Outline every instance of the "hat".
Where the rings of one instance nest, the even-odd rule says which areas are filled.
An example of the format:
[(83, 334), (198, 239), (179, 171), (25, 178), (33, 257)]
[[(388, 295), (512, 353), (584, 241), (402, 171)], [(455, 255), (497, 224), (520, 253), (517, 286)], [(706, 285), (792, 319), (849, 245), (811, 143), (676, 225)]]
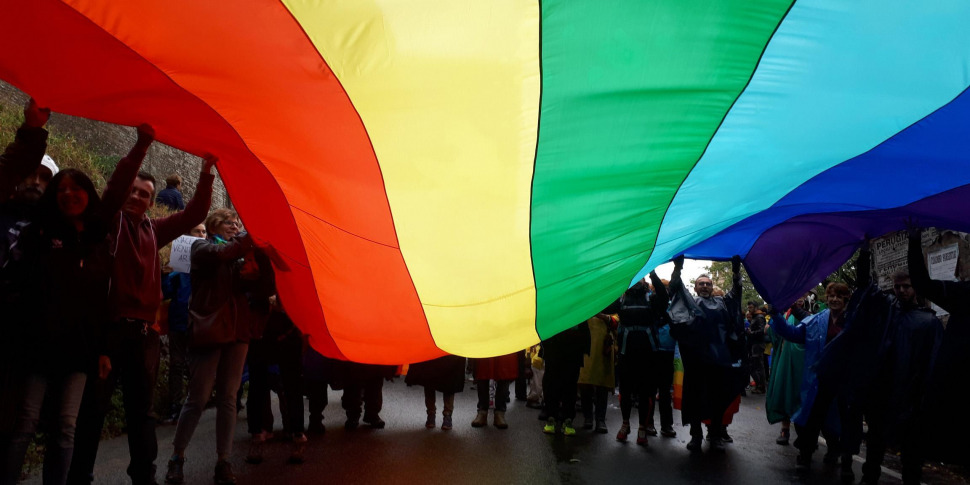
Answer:
[(42, 160), (41, 165), (47, 168), (52, 172), (52, 176), (57, 174), (59, 170), (55, 162), (50, 156), (45, 154)]

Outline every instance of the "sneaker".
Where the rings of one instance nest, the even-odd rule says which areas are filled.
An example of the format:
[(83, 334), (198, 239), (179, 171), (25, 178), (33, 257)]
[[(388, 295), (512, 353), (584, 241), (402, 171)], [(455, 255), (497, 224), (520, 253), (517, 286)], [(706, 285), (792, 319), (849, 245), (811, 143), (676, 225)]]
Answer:
[(441, 429), (447, 431), (447, 430), (451, 430), (453, 426), (452, 417), (451, 415), (443, 415)]
[(649, 425), (645, 427), (645, 431), (648, 436), (656, 436), (659, 434), (658, 433), (656, 429), (653, 425)]
[(722, 453), (726, 452), (726, 447), (727, 449), (726, 443), (723, 438), (714, 438), (711, 442), (711, 450)]
[(426, 425), (425, 425), (427, 429), (434, 429), (436, 426), (436, 418), (435, 414), (428, 414), (427, 416)]
[(673, 438), (677, 436), (676, 432), (673, 428), (668, 426), (669, 427), (662, 427), (660, 432), (661, 436), (665, 437), (666, 438)]
[(726, 428), (724, 428), (720, 437), (721, 441), (725, 443), (732, 443), (734, 442), (733, 438), (729, 435), (728, 434)]
[(548, 434), (555, 434), (557, 430), (557, 427), (555, 419), (549, 418), (543, 428), (543, 433)]
[(808, 471), (811, 467), (811, 455), (800, 453), (796, 458), (796, 470), (801, 472)]
[(780, 435), (776, 440), (776, 443), (783, 446), (788, 446), (790, 441), (790, 429), (782, 429)]
[(592, 430), (594, 427), (594, 421), (592, 417), (584, 417), (583, 425), (583, 429), (588, 430)]
[(620, 442), (626, 442), (630, 431), (630, 426), (628, 422), (624, 422), (618, 432), (616, 436), (616, 440)]
[(687, 449), (693, 452), (700, 451), (702, 446), (703, 440), (702, 436), (693, 436), (687, 445)]
[(636, 442), (637, 445), (643, 446), (647, 446), (647, 436), (648, 432), (645, 427), (639, 427)]
[(260, 464), (263, 460), (263, 454), (262, 454), (264, 445), (268, 438), (268, 433), (262, 431), (261, 433), (253, 434), (250, 443), (249, 449), (245, 458), (245, 462), (251, 464)]
[(572, 419), (566, 419), (563, 424), (562, 431), (565, 436), (573, 436), (577, 433), (573, 425)]
[(216, 465), (215, 469), (214, 478), (216, 485), (234, 485), (236, 482), (236, 478), (232, 471), (231, 463), (227, 460), (219, 460)]
[(287, 461), (291, 464), (302, 464), (305, 460), (304, 455), (308, 440), (304, 433), (295, 433), (292, 438), (291, 443), (291, 452)]
[(606, 425), (605, 420), (597, 420), (595, 423), (595, 432), (597, 433), (604, 434), (608, 433), (608, 430)]
[(386, 424), (378, 415), (374, 415), (369, 417), (364, 415), (363, 422), (368, 425), (372, 428), (377, 429), (383, 429)]
[(185, 459), (173, 455), (168, 462), (168, 467), (165, 479), (165, 483), (170, 484), (184, 484), (184, 465)]

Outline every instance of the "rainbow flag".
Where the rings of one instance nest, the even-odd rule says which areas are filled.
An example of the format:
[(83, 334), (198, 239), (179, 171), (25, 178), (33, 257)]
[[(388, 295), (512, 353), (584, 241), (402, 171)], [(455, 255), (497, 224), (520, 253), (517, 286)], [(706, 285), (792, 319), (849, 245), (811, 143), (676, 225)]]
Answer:
[(125, 125), (152, 124), (160, 141), (198, 155), (210, 152), (249, 232), (274, 246), (291, 267), (276, 278), (289, 313), (322, 354), (371, 363), (415, 362), (449, 353), (477, 357), (508, 354), (587, 319), (653, 268), (675, 256), (722, 259), (741, 254), (760, 293), (782, 307), (844, 262), (864, 236), (902, 228), (906, 215), (928, 224), (970, 232), (970, 213), (961, 209), (970, 198), (970, 27), (970, 2), (794, 0), (251, 0), (124, 0), (8, 0), (0, 3), (0, 76), (56, 111)]

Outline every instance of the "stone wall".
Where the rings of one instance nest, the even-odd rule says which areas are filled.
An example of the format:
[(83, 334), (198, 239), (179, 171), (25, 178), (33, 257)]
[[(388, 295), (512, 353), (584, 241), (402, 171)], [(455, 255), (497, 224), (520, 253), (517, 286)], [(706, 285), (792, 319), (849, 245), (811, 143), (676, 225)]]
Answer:
[[(101, 156), (122, 158), (136, 141), (136, 129), (62, 114), (54, 112), (48, 125), (52, 132), (72, 137), (86, 145), (95, 153)], [(202, 160), (195, 156), (169, 146), (156, 142), (149, 151), (144, 164), (143, 169), (153, 174), (158, 181), (159, 189), (164, 188), (164, 180), (169, 174), (178, 173), (184, 178), (182, 191), (186, 201), (193, 195), (202, 165)], [(0, 81), (0, 103), (12, 106), (22, 107), (27, 99), (27, 95), (10, 85)], [(212, 208), (231, 207), (231, 202), (221, 179), (217, 176), (213, 194)]]

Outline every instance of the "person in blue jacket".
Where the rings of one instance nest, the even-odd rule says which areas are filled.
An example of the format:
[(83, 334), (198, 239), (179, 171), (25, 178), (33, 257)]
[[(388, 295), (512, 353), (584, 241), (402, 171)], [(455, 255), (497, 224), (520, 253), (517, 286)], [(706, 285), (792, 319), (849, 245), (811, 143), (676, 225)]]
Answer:
[[(819, 433), (825, 437), (828, 448), (825, 458), (826, 463), (836, 463), (841, 452), (840, 445), (841, 424), (838, 408), (835, 402), (837, 391), (833, 386), (820, 386), (816, 366), (830, 348), (831, 343), (845, 330), (846, 310), (851, 294), (848, 286), (843, 283), (832, 282), (827, 285), (825, 295), (828, 308), (819, 313), (808, 317), (796, 324), (790, 324), (780, 315), (772, 319), (777, 322), (771, 329), (786, 341), (804, 345), (804, 369), (801, 387), (801, 406), (792, 417), (798, 436), (794, 444), (800, 451), (795, 466), (804, 471), (810, 467), (812, 455), (817, 447)], [(851, 467), (851, 456), (845, 462)]]
[[(187, 358), (188, 332), (188, 306), (191, 293), (190, 274), (172, 271), (162, 278), (162, 289), (164, 298), (170, 300), (168, 313), (169, 365), (168, 385), (170, 406), (168, 421), (177, 422), (185, 396), (185, 391), (188, 367)], [(207, 235), (205, 224), (200, 224), (188, 232), (187, 235), (204, 239)]]

